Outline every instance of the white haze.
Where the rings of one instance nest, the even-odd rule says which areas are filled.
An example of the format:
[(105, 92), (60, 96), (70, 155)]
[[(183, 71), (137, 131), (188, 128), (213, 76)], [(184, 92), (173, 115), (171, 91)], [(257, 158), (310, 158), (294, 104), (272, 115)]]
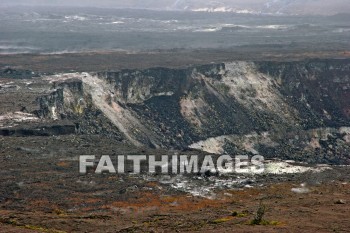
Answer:
[(0, 6), (16, 6), (20, 5), (31, 6), (66, 6), (71, 7), (75, 6), (82, 7), (122, 8), (150, 9), (159, 10), (176, 10), (199, 11), (203, 11), (218, 12), (223, 11), (243, 13), (285, 14), (290, 14), (313, 15), (317, 14), (324, 15), (332, 15), (340, 13), (346, 13), (350, 12), (350, 5), (349, 0), (274, 0), (220, 0), (216, 1), (200, 0), (127, 0), (129, 1), (121, 0), (1, 0)]

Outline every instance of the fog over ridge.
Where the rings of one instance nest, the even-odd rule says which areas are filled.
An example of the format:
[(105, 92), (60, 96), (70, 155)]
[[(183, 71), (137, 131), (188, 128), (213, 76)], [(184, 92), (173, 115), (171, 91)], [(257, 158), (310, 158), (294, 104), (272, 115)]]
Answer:
[(19, 5), (32, 6), (67, 6), (71, 7), (75, 6), (84, 7), (96, 7), (119, 8), (155, 9), (158, 10), (177, 10), (198, 11), (221, 12), (254, 13), (281, 14), (290, 14), (313, 15), (317, 14), (324, 15), (332, 15), (340, 13), (350, 13), (350, 5), (348, 0), (335, 0), (331, 1), (325, 0), (220, 0), (216, 1), (198, 0), (131, 0), (127, 1), (115, 0), (102, 0), (98, 1), (94, 0), (60, 0), (2, 0), (0, 3), (0, 7), (7, 6), (15, 6)]

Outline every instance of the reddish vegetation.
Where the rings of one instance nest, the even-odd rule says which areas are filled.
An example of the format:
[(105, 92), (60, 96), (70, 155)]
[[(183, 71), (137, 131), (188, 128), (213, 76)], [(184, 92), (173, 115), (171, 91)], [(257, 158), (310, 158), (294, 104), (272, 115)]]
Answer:
[[(297, 194), (291, 192), (291, 188), (296, 186), (290, 183), (276, 184), (264, 188), (226, 191), (218, 193), (216, 201), (187, 195), (164, 195), (150, 191), (143, 192), (137, 191), (125, 201), (114, 201), (95, 208), (86, 208), (78, 213), (69, 213), (46, 200), (34, 200), (26, 205), (26, 211), (1, 210), (1, 232), (29, 232), (28, 229), (39, 229), (38, 232), (56, 232), (60, 230), (64, 232), (95, 232), (99, 231), (108, 232), (190, 232), (198, 231), (215, 232), (273, 232), (346, 232), (350, 226), (348, 219), (350, 212), (349, 202), (350, 184), (334, 182), (318, 186), (310, 187), (311, 191), (309, 194)], [(260, 201), (265, 205), (267, 209), (264, 218), (268, 223), (258, 226), (249, 224), (254, 217)], [(70, 197), (69, 200), (73, 203), (87, 206), (100, 203), (101, 199), (83, 199)], [(52, 208), (51, 212), (37, 211), (47, 207)], [(339, 204), (336, 200), (341, 200), (346, 204)], [(150, 186), (154, 187), (156, 184), (150, 182)]]

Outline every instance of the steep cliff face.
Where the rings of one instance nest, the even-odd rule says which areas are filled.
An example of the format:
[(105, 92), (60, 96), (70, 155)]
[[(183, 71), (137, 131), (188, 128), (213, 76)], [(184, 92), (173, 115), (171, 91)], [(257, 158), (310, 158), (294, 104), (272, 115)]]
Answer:
[(349, 61), (313, 61), (309, 62), (275, 63), (265, 62), (236, 62), (221, 64), (216, 64), (181, 70), (158, 68), (142, 71), (128, 71), (99, 73), (96, 78), (104, 81), (104, 85), (108, 86), (110, 94), (105, 98), (113, 104), (117, 104), (128, 110), (155, 139), (160, 146), (171, 147), (183, 147), (198, 140), (217, 136), (234, 134), (243, 135), (253, 132), (302, 130), (318, 127), (348, 125), (349, 119), (348, 111)]
[(212, 153), (236, 153), (260, 154), (270, 157), (278, 157), (305, 160), (313, 162), (349, 163), (350, 105), (350, 60), (314, 60), (298, 62), (234, 62), (218, 64), (212, 64), (182, 69), (155, 68), (146, 70), (126, 70), (115, 72), (63, 74), (44, 78), (51, 84), (51, 92), (38, 98), (40, 109), (36, 112), (38, 117), (55, 120), (66, 119), (77, 122), (77, 132), (87, 134), (102, 134), (140, 146), (182, 149), (190, 148), (202, 150)]
[(349, 60), (318, 60), (307, 62), (272, 63), (268, 62), (258, 64), (260, 71), (277, 78), (279, 85), (279, 90), (287, 99), (288, 104), (297, 109), (303, 121), (303, 127), (310, 128), (324, 126), (340, 126), (349, 124), (350, 114), (350, 64)]
[[(150, 144), (156, 147), (167, 147), (184, 148), (198, 140), (225, 134), (231, 134), (235, 133), (242, 134), (248, 133), (254, 130), (267, 130), (270, 125), (266, 118), (278, 118), (275, 112), (264, 110), (262, 106), (255, 106), (255, 96), (249, 96), (260, 94), (261, 90), (257, 93), (258, 86), (263, 83), (265, 89), (273, 92), (270, 80), (255, 80), (260, 77), (251, 76), (247, 80), (243, 73), (232, 84), (230, 78), (235, 76), (234, 72), (247, 72), (243, 69), (251, 69), (251, 73), (256, 71), (250, 66), (254, 65), (243, 63), (230, 64), (228, 69), (225, 64), (203, 66), (181, 70), (177, 70), (158, 68), (142, 71), (128, 71), (101, 73), (82, 80), (92, 90), (94, 103), (107, 115), (130, 140), (137, 144)], [(278, 98), (276, 93), (271, 93), (272, 98)], [(262, 101), (268, 101), (266, 96), (261, 96)], [(244, 97), (242, 92), (247, 92)]]

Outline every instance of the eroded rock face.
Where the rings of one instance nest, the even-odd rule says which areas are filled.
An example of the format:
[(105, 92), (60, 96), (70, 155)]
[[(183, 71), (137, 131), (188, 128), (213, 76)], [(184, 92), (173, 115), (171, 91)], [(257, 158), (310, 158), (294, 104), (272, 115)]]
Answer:
[(184, 149), (188, 147), (214, 153), (239, 153), (260, 154), (270, 157), (290, 158), (312, 162), (349, 163), (350, 89), (350, 60), (315, 60), (299, 62), (234, 62), (206, 65), (184, 69), (155, 68), (146, 70), (128, 70), (112, 72), (64, 74), (44, 77), (49, 91), (39, 95), (37, 99), (40, 108), (35, 111), (37, 117), (54, 121), (67, 119), (77, 123), (77, 133), (102, 134), (140, 146), (151, 146), (157, 148), (168, 148)]
[(332, 60), (317, 60), (305, 62), (289, 62), (273, 63), (269, 62), (265, 63), (259, 63), (258, 66), (260, 71), (268, 74), (278, 79), (280, 92), (286, 97), (287, 103), (297, 109), (303, 122), (303, 127), (312, 128), (319, 126), (337, 126), (348, 125), (350, 120), (349, 108), (350, 104), (350, 62), (346, 59)]

